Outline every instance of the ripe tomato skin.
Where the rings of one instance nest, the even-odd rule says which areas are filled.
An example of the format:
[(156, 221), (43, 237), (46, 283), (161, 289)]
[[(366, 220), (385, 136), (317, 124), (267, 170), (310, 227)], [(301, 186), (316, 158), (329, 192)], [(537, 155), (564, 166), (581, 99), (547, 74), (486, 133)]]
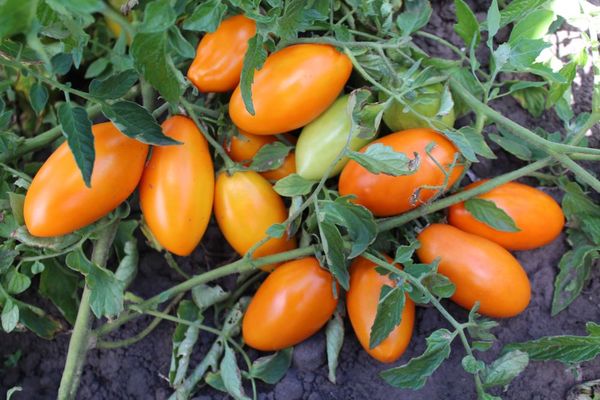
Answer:
[(242, 332), (245, 343), (256, 349), (266, 351), (274, 351), (286, 348), (299, 343), (316, 333), (331, 317), (336, 308), (338, 300), (333, 296), (333, 278), (331, 274), (320, 266), (316, 258), (308, 257), (284, 263), (269, 275), (261, 285), (249, 305), (242, 322)]
[(226, 19), (220, 24), (216, 31), (205, 35), (200, 42), (197, 48), (196, 55), (188, 71), (187, 76), (198, 89), (203, 92), (226, 92), (234, 89), (239, 82), (242, 69), (244, 56), (248, 46), (248, 42), (256, 33), (256, 22), (242, 15), (238, 15)]
[[(225, 172), (220, 173), (217, 178), (215, 189), (214, 208), (215, 217), (220, 228), (227, 241), (240, 255), (244, 255), (253, 245), (263, 239), (266, 235), (266, 230), (273, 224), (284, 222), (287, 218), (287, 211), (282, 199), (274, 190), (267, 180), (254, 171), (241, 171), (229, 175)], [(255, 258), (282, 252), (296, 248), (296, 240), (293, 238), (287, 239), (283, 237), (271, 239), (257, 249), (254, 253)], [(275, 266), (266, 266), (262, 269), (269, 270)]]
[[(375, 216), (392, 216), (409, 210), (428, 200), (436, 194), (437, 190), (429, 189), (422, 189), (416, 204), (411, 204), (411, 198), (417, 189), (424, 185), (441, 185), (444, 181), (444, 174), (426, 153), (426, 148), (431, 142), (436, 144), (429, 154), (447, 169), (451, 165), (458, 150), (450, 141), (434, 130), (426, 128), (418, 128), (396, 132), (381, 138), (364, 147), (361, 152), (373, 144), (378, 143), (392, 147), (395, 151), (404, 153), (412, 159), (414, 151), (420, 155), (420, 164), (418, 169), (414, 174), (395, 177), (383, 174), (373, 174), (353, 160), (349, 161), (342, 172), (339, 181), (339, 191), (341, 195), (348, 195), (353, 194), (357, 196), (355, 201), (371, 210)], [(457, 163), (453, 169), (446, 187), (452, 186), (462, 173), (463, 166)]]
[[(239, 136), (233, 136), (229, 144), (225, 148), (230, 157), (237, 162), (243, 162), (252, 159), (263, 146), (278, 141), (275, 136), (267, 136), (255, 135), (244, 132), (239, 132)], [(272, 170), (263, 172), (260, 174), (268, 180), (275, 181), (296, 172), (296, 157), (292, 150), (285, 159), (283, 164), (279, 168)], [(295, 137), (286, 134), (288, 140), (292, 142), (295, 140)], [(244, 165), (250, 165), (247, 161)]]
[[(492, 201), (509, 215), (521, 231), (514, 232), (499, 231), (475, 219), (466, 209), (463, 202), (454, 205), (449, 208), (449, 223), (454, 226), (464, 231), (481, 236), (493, 241), (510, 250), (525, 250), (532, 249), (546, 245), (558, 237), (562, 230), (565, 222), (565, 218), (560, 206), (552, 197), (541, 191), (526, 185), (515, 182), (510, 182), (499, 186), (482, 195), (476, 197)], [(473, 189), (488, 180), (482, 180), (466, 186), (464, 190)]]
[(141, 177), (149, 146), (124, 135), (110, 122), (92, 125), (92, 133), (94, 137), (95, 159), (90, 188), (86, 187), (71, 151), (66, 142), (60, 145), (46, 161), (35, 176), (27, 192), (24, 205), (24, 217), (27, 228), (33, 236), (48, 237), (64, 235), (86, 226), (98, 220), (118, 206), (133, 193)]
[(290, 131), (302, 127), (317, 117), (333, 103), (342, 90), (352, 71), (352, 64), (348, 57), (329, 45), (313, 44), (300, 44), (287, 47), (270, 55), (262, 68), (255, 73), (252, 88), (252, 99), (255, 111), (254, 117), (247, 111), (243, 102), (239, 85), (234, 91), (229, 104), (230, 117), (238, 128), (250, 133), (260, 135), (271, 135)]
[(162, 123), (163, 133), (183, 144), (178, 145), (154, 147), (140, 184), (140, 205), (145, 219), (154, 236), (163, 247), (175, 254), (183, 256), (189, 255), (201, 240), (209, 222), (212, 210), (214, 186), (214, 169), (207, 142), (192, 120), (183, 116), (173, 116)]
[(415, 304), (407, 295), (401, 323), (394, 329), (386, 339), (373, 349), (369, 349), (369, 343), (371, 328), (375, 319), (382, 285), (394, 286), (393, 281), (388, 277), (380, 274), (375, 270), (376, 264), (360, 256), (352, 264), (350, 268), (350, 288), (347, 294), (347, 302), (348, 314), (355, 333), (364, 350), (374, 358), (385, 363), (392, 363), (401, 357), (410, 342), (414, 326), (415, 312)]
[[(347, 105), (350, 97), (346, 95), (336, 100), (326, 111), (302, 129), (296, 148), (296, 169), (301, 177), (311, 180), (320, 180), (346, 144), (351, 127), (351, 120), (347, 113)], [(357, 150), (369, 143), (372, 139), (365, 139), (354, 135), (349, 144), (349, 149)], [(330, 173), (330, 177), (339, 174), (343, 167), (348, 162), (348, 158), (343, 158), (336, 165)]]
[(489, 240), (460, 230), (452, 226), (443, 224), (432, 224), (423, 230), (418, 237), (421, 246), (417, 251), (419, 259), (425, 263), (432, 263), (437, 256), (441, 258), (438, 271), (449, 278), (456, 285), (456, 291), (452, 298), (454, 302), (467, 309), (471, 309), (476, 301), (480, 302), (479, 313), (492, 317), (500, 318), (516, 316), (526, 308), (530, 300), (531, 291), (529, 280), (525, 271), (516, 259), (505, 249), (499, 245)]

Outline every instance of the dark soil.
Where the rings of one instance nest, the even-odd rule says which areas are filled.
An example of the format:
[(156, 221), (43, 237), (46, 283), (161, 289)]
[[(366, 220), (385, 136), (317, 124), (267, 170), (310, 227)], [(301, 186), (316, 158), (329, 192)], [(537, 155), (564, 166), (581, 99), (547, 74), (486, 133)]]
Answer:
[[(337, 384), (329, 383), (327, 376), (324, 333), (320, 333), (295, 348), (292, 366), (285, 377), (275, 386), (260, 385), (260, 399), (279, 400), (320, 399), (355, 400), (370, 399), (474, 399), (475, 395), (472, 377), (461, 369), (461, 360), (466, 353), (457, 342), (450, 357), (429, 380), (422, 390), (415, 392), (390, 388), (378, 378), (378, 372), (389, 367), (370, 358), (361, 348), (354, 336), (350, 325), (346, 323), (346, 335), (337, 372)], [(546, 335), (567, 334), (585, 334), (585, 321), (599, 321), (600, 279), (596, 273), (578, 299), (566, 310), (554, 318), (550, 318), (550, 307), (558, 261), (568, 247), (562, 235), (552, 243), (540, 249), (515, 254), (527, 271), (532, 283), (532, 300), (527, 310), (517, 317), (501, 321), (495, 332), (498, 338), (496, 345), (480, 357), (487, 361), (495, 359), (504, 344), (524, 341)], [(90, 351), (82, 378), (78, 399), (165, 399), (172, 393), (164, 376), (168, 374), (173, 324), (163, 323), (143, 341), (124, 349)], [(53, 399), (56, 395), (68, 345), (69, 333), (60, 334), (52, 343), (29, 333), (7, 335), (0, 333), (0, 359), (21, 350), (22, 356), (15, 367), (0, 370), (0, 394), (13, 386), (23, 386), (23, 391), (15, 395), (14, 399)], [(510, 386), (502, 396), (506, 399), (563, 399), (567, 390), (575, 383), (600, 378), (600, 358), (573, 369), (559, 363), (532, 363)], [(132, 290), (136, 295), (148, 297), (173, 285), (178, 279), (158, 253), (143, 249), (140, 271)], [(206, 265), (213, 267), (226, 263), (233, 255), (213, 223), (202, 244), (190, 258), (178, 259), (185, 270), (198, 273), (198, 266)], [(413, 342), (398, 364), (424, 351), (426, 338), (433, 330), (449, 326), (434, 308), (418, 308)], [(496, 109), (523, 125), (533, 128), (539, 125), (549, 131), (560, 130), (562, 124), (554, 114), (547, 114), (540, 120), (532, 117), (512, 100), (507, 99), (494, 105)], [(459, 41), (452, 29), (454, 14), (451, 0), (437, 3), (429, 26), (430, 30), (455, 43)], [(509, 156), (501, 155), (494, 163), (482, 162), (471, 168), (477, 177), (495, 176), (518, 167), (522, 163)], [(581, 86), (575, 88), (576, 112), (590, 111), (591, 76), (582, 75)], [(142, 318), (126, 325), (114, 335), (113, 339), (130, 337), (144, 328), (149, 320)], [(202, 387), (194, 399), (201, 400), (222, 399), (223, 395)], [(209, 335), (203, 335), (195, 351), (198, 360), (214, 339)], [(453, 57), (445, 49), (418, 41), (423, 48), (435, 55)], [(460, 320), (464, 320), (468, 312), (448, 302), (447, 309)], [(551, 195), (561, 196), (558, 190), (551, 190)], [(484, 13), (486, 6), (479, 6), (477, 10)]]

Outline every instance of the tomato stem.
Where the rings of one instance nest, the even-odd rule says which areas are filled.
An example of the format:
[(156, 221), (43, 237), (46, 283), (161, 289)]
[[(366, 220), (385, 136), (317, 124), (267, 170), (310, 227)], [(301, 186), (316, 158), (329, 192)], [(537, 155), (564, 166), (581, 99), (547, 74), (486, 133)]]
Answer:
[[(91, 291), (86, 283), (83, 291), (73, 332), (70, 341), (64, 370), (62, 376), (57, 398), (60, 400), (66, 400), (75, 399), (85, 361), (87, 351), (90, 347), (90, 339), (93, 337), (91, 333), (91, 325), (93, 318), (91, 311), (90, 304)], [(91, 262), (101, 267), (105, 266), (109, 255), (112, 244), (118, 228), (119, 220), (116, 220), (114, 223), (108, 226), (99, 233), (99, 236), (95, 243), (91, 259)]]

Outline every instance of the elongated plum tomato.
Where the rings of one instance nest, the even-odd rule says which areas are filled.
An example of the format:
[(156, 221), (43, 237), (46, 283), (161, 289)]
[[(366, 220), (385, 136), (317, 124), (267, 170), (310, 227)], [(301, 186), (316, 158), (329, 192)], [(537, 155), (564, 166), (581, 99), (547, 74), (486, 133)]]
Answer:
[[(377, 216), (390, 216), (399, 214), (415, 207), (428, 200), (437, 193), (439, 189), (420, 189), (418, 193), (415, 192), (424, 185), (439, 186), (444, 184), (445, 175), (433, 159), (448, 171), (458, 151), (452, 143), (439, 133), (431, 129), (423, 128), (418, 128), (393, 133), (374, 141), (360, 151), (364, 152), (368, 147), (378, 143), (391, 147), (397, 152), (401, 152), (412, 158), (414, 153), (419, 153), (420, 163), (416, 172), (410, 175), (394, 176), (383, 174), (373, 174), (353, 160), (349, 161), (342, 172), (339, 181), (339, 191), (341, 195), (357, 195), (356, 202), (368, 208)], [(452, 186), (462, 173), (463, 167), (460, 163), (456, 163), (450, 174), (446, 187)], [(426, 150), (429, 144), (434, 144), (428, 155)]]
[(214, 171), (209, 149), (206, 140), (192, 120), (183, 116), (173, 116), (162, 124), (164, 134), (182, 143), (177, 145), (154, 147), (150, 160), (145, 169), (140, 185), (140, 204), (145, 219), (154, 236), (162, 246), (171, 252), (182, 256), (189, 255), (201, 240), (210, 219), (212, 209), (214, 188)]
[[(229, 175), (225, 172), (220, 173), (217, 178), (215, 189), (214, 210), (216, 219), (220, 229), (228, 242), (238, 254), (243, 255), (255, 244), (266, 237), (266, 231), (271, 225), (284, 222), (287, 218), (287, 211), (282, 199), (274, 190), (267, 180), (254, 171), (241, 171)], [(271, 239), (257, 249), (253, 254), (254, 258), (278, 253), (296, 248), (296, 242), (294, 238), (287, 239), (283, 237)], [(274, 265), (270, 265), (262, 268), (269, 271)]]
[[(326, 111), (302, 129), (296, 148), (296, 166), (297, 172), (301, 177), (311, 180), (320, 180), (325, 174), (327, 169), (335, 160), (346, 144), (351, 127), (351, 120), (347, 112), (347, 105), (350, 97), (346, 95), (336, 100)], [(372, 140), (357, 136), (358, 129), (350, 140), (349, 149), (358, 150)], [(332, 170), (328, 177), (338, 175), (348, 160), (348, 158), (342, 158)]]
[[(237, 162), (250, 161), (263, 146), (278, 141), (275, 136), (267, 136), (255, 135), (244, 132), (239, 132), (239, 136), (233, 136), (229, 144), (225, 148), (230, 157)], [(296, 172), (296, 157), (292, 150), (285, 159), (282, 165), (277, 169), (262, 172), (260, 174), (268, 180), (275, 181)], [(286, 135), (289, 140), (293, 141), (293, 135)], [(247, 162), (244, 165), (248, 165), (251, 163)]]
[(111, 122), (92, 125), (92, 133), (94, 137), (95, 158), (90, 188), (86, 187), (71, 151), (66, 142), (60, 145), (42, 166), (34, 178), (27, 192), (24, 205), (24, 217), (27, 228), (32, 235), (42, 237), (60, 236), (84, 227), (103, 217), (128, 198), (135, 189), (141, 177), (148, 150), (147, 145), (123, 135)]
[[(449, 223), (461, 230), (481, 236), (493, 241), (510, 250), (527, 250), (546, 245), (556, 239), (561, 232), (565, 221), (564, 215), (561, 208), (553, 198), (541, 191), (526, 185), (514, 182), (510, 182), (495, 188), (484, 194), (477, 196), (478, 198), (491, 201), (511, 217), (520, 230), (516, 232), (499, 231), (482, 222), (475, 219), (465, 207), (463, 202), (454, 205), (449, 208)], [(472, 189), (482, 184), (487, 180), (482, 180), (468, 185), (465, 190)]]
[(333, 295), (333, 278), (329, 272), (321, 268), (316, 258), (309, 257), (284, 263), (269, 275), (259, 288), (249, 305), (243, 319), (242, 328), (244, 341), (251, 347), (265, 351), (274, 351), (286, 348), (299, 343), (316, 333), (331, 317), (336, 308), (338, 300)]
[(480, 304), (479, 312), (484, 315), (499, 318), (515, 316), (524, 310), (529, 303), (531, 293), (529, 280), (524, 270), (517, 260), (504, 248), (492, 241), (460, 230), (452, 226), (443, 224), (432, 224), (422, 231), (418, 237), (421, 246), (417, 251), (418, 256), (423, 263), (432, 263), (438, 256), (440, 260), (438, 272), (449, 278), (456, 285), (456, 290), (452, 298), (454, 302), (467, 309), (471, 309), (478, 300)]
[(243, 64), (243, 59), (248, 46), (248, 40), (253, 37), (256, 32), (256, 22), (242, 15), (238, 15), (226, 19), (221, 23), (215, 32), (207, 33), (198, 44), (195, 58), (188, 71), (187, 76), (198, 89), (203, 92), (226, 92), (234, 89), (239, 82)]
[(235, 125), (242, 130), (254, 134), (267, 135), (287, 132), (301, 127), (312, 121), (331, 105), (342, 90), (352, 71), (352, 64), (348, 57), (329, 45), (313, 44), (299, 44), (284, 48), (270, 55), (261, 69), (255, 72), (252, 88), (252, 100), (256, 115), (252, 115), (245, 109), (239, 85), (235, 90), (229, 103), (229, 113)]
[(401, 319), (401, 323), (390, 333), (388, 337), (377, 346), (372, 349), (369, 348), (369, 342), (371, 329), (375, 320), (381, 289), (384, 285), (394, 286), (393, 281), (387, 276), (379, 274), (376, 270), (376, 265), (367, 259), (359, 257), (352, 264), (350, 271), (350, 288), (347, 294), (347, 302), (348, 314), (355, 333), (364, 350), (374, 358), (382, 362), (388, 363), (396, 361), (405, 351), (410, 341), (413, 330), (415, 314), (415, 303), (407, 296)]

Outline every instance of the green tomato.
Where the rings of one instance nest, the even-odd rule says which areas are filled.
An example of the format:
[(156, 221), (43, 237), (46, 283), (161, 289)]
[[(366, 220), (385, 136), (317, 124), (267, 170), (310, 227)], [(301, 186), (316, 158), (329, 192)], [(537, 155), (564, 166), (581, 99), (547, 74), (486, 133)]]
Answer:
[[(303, 128), (296, 144), (296, 171), (301, 177), (311, 180), (321, 180), (329, 166), (333, 163), (346, 144), (351, 127), (351, 120), (347, 113), (348, 95), (344, 95), (336, 100), (324, 113)], [(366, 139), (357, 137), (355, 132), (348, 146), (352, 150), (358, 150), (370, 142), (373, 138)], [(349, 159), (343, 157), (330, 172), (329, 177), (339, 174)]]
[[(454, 109), (452, 109), (446, 114), (440, 117), (435, 118), (438, 111), (440, 107), (442, 94), (444, 89), (443, 85), (439, 83), (438, 83), (416, 89), (414, 97), (403, 96), (405, 100), (411, 109), (409, 109), (399, 102), (395, 100), (392, 103), (383, 114), (383, 119), (386, 125), (393, 131), (397, 131), (414, 128), (424, 128), (430, 126), (422, 116), (430, 118), (434, 118), (433, 125), (441, 129), (453, 126), (455, 121)], [(384, 95), (381, 99), (386, 99)]]

